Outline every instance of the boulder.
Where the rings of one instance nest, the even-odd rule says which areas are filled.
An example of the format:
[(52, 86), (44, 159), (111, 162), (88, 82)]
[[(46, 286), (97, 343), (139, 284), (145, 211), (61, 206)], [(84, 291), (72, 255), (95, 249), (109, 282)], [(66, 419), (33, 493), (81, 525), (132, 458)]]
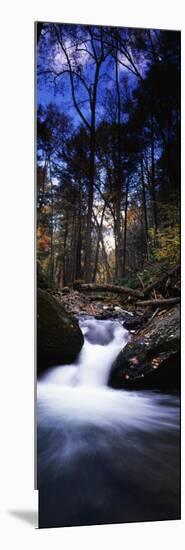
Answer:
[(177, 306), (172, 309), (157, 316), (146, 325), (144, 329), (139, 331), (127, 345), (123, 349), (119, 354), (113, 366), (110, 374), (109, 385), (115, 388), (143, 389), (176, 390), (180, 389), (180, 307)]
[(37, 301), (37, 368), (39, 373), (52, 366), (73, 362), (80, 351), (84, 341), (82, 333), (78, 325), (78, 323), (69, 312), (66, 312), (64, 308), (56, 299), (43, 289), (38, 288)]

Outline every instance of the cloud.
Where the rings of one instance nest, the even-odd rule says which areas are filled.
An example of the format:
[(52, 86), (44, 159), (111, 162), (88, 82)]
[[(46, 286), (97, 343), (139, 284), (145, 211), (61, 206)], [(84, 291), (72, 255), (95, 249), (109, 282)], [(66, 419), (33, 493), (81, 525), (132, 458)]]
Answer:
[[(147, 70), (148, 70), (149, 62), (148, 58), (145, 56), (143, 52), (140, 52), (139, 56), (136, 61), (130, 49), (128, 52), (134, 65), (141, 75), (143, 77), (145, 77)], [(124, 54), (120, 54), (119, 56), (120, 64), (120, 70), (124, 71), (128, 69), (130, 72), (130, 70), (134, 71), (134, 68), (131, 62), (127, 58)], [(122, 62), (124, 66), (121, 64)]]
[[(86, 64), (90, 61), (90, 56), (86, 48), (86, 44), (81, 44), (77, 49), (70, 39), (66, 39), (64, 42), (64, 46), (66, 50), (72, 66), (74, 68), (78, 65), (84, 66)], [(52, 53), (52, 58), (54, 69), (57, 71), (59, 71), (66, 67), (67, 67), (67, 62), (65, 54), (62, 49), (60, 45), (61, 44), (56, 44), (53, 46)]]

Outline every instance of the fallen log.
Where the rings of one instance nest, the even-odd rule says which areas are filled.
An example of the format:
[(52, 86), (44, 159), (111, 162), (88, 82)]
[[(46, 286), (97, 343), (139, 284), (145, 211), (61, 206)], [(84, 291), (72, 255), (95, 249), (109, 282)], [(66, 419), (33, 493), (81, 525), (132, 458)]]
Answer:
[[(126, 294), (131, 296), (135, 298), (140, 298), (142, 299), (147, 297), (153, 290), (159, 286), (166, 280), (180, 271), (180, 265), (177, 265), (167, 273), (167, 272), (155, 282), (147, 286), (142, 292), (138, 290), (127, 287), (108, 284), (84, 283), (79, 281), (74, 281), (73, 287), (79, 291), (88, 291), (92, 292), (95, 291), (110, 292), (120, 294)], [(172, 298), (171, 300), (179, 300), (172, 303), (177, 303), (181, 300), (178, 298)], [(156, 305), (158, 305), (158, 301), (156, 299)], [(154, 303), (154, 299), (150, 302)], [(145, 302), (146, 306), (148, 304)], [(166, 304), (166, 299), (165, 302)]]
[(157, 288), (159, 286), (166, 280), (170, 277), (174, 275), (180, 271), (180, 264), (176, 266), (167, 273), (167, 272), (161, 277), (156, 281), (153, 283), (152, 283), (147, 287), (143, 290), (144, 296), (145, 297), (147, 297), (153, 289)]
[(160, 299), (148, 300), (140, 301), (136, 302), (137, 305), (142, 306), (155, 306), (153, 307), (162, 306), (167, 306), (167, 307), (175, 304), (180, 303), (180, 297), (176, 297), (178, 298)]
[(111, 292), (119, 294), (127, 294), (136, 298), (144, 298), (144, 294), (141, 292), (135, 289), (133, 289), (126, 287), (108, 284), (103, 284), (105, 285), (90, 283), (86, 284), (86, 283), (82, 284), (78, 283), (80, 284), (75, 284), (75, 288), (80, 291), (84, 292), (85, 291), (94, 291)]

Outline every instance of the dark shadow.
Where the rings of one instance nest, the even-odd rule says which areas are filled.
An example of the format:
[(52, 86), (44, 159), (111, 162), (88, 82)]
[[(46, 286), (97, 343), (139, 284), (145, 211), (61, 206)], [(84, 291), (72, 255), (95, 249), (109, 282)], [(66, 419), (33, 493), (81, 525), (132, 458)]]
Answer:
[(31, 525), (36, 528), (38, 527), (38, 512), (34, 510), (10, 510), (6, 512), (16, 518), (21, 520)]

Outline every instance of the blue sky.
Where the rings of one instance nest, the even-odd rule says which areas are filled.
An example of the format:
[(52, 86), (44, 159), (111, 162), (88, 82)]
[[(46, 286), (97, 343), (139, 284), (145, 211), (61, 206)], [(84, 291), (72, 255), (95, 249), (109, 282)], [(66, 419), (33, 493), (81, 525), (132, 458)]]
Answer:
[[(37, 101), (46, 107), (50, 102), (54, 103), (63, 111), (69, 114), (72, 118), (75, 127), (82, 122), (74, 106), (71, 91), (69, 76), (65, 73), (54, 82), (53, 76), (47, 74), (47, 76), (38, 77)], [(37, 56), (39, 64), (38, 74), (39, 76), (40, 69), (45, 70), (51, 69), (57, 73), (66, 68), (66, 61), (59, 45), (54, 44), (50, 44), (50, 35), (41, 38)], [(98, 85), (96, 120), (97, 123), (106, 117), (105, 100), (105, 95), (108, 90), (111, 95), (111, 91), (115, 90), (115, 64), (109, 56), (106, 61), (102, 64), (100, 71), (100, 81)], [(84, 51), (87, 47), (83, 43), (77, 55), (75, 50), (76, 62), (73, 66), (75, 70), (79, 69), (88, 85), (93, 81), (95, 66), (90, 55)], [(126, 79), (128, 89), (132, 97), (132, 92), (138, 85), (138, 78), (131, 73), (128, 67), (123, 67), (120, 63), (119, 68), (119, 79), (122, 90), (122, 96), (124, 96), (123, 87)], [(88, 96), (86, 90), (84, 93), (84, 88), (80, 83), (79, 90), (76, 92), (78, 101), (85, 117), (89, 120), (90, 112), (89, 104), (87, 101)], [(148, 67), (148, 58), (140, 51), (140, 57), (137, 62), (144, 77)], [(66, 30), (66, 26), (61, 24), (61, 29), (65, 31), (65, 42), (68, 53), (71, 57), (74, 55), (74, 49), (71, 45), (70, 39), (67, 35)], [(127, 65), (129, 65), (128, 61), (124, 58), (121, 60)], [(87, 49), (91, 50), (89, 44)]]

